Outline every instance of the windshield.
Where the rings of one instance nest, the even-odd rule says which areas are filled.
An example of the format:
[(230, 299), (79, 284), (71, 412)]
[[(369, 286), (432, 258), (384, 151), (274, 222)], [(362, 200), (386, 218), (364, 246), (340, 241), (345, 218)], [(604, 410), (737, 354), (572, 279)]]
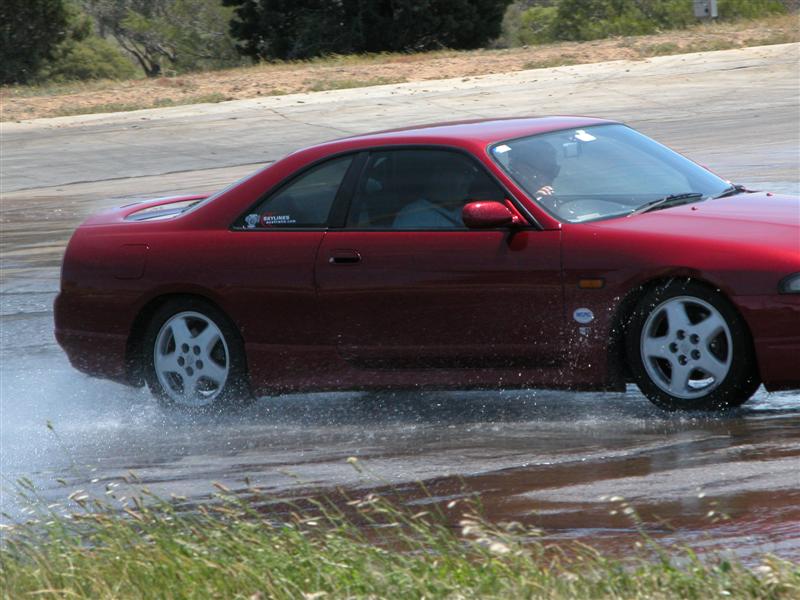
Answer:
[[(696, 201), (716, 197), (730, 188), (730, 184), (675, 152), (624, 125), (612, 124), (562, 130), (498, 143), (489, 148), (491, 156), (527, 194), (560, 220), (571, 222), (583, 222), (630, 214), (661, 199), (680, 198), (679, 202)], [(671, 202), (663, 202), (658, 207), (675, 205)]]

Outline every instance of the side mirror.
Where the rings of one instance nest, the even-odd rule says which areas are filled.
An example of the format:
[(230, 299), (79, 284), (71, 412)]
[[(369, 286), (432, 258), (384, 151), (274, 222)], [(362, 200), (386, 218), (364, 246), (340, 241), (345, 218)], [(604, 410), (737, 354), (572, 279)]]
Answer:
[(495, 201), (477, 201), (466, 204), (462, 210), (462, 219), (465, 225), (469, 228), (493, 228), (509, 226), (518, 224), (519, 220), (503, 203)]

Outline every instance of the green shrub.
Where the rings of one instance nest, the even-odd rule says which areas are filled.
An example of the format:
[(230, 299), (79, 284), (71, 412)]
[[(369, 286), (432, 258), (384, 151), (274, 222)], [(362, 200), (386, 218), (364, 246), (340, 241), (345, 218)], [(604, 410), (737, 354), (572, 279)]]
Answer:
[(140, 72), (132, 62), (112, 43), (95, 35), (91, 35), (80, 41), (69, 40), (61, 44), (56, 51), (54, 58), (40, 73), (40, 78), (56, 82), (79, 80), (106, 79), (128, 79), (136, 77)]
[(558, 6), (558, 12), (554, 29), (555, 37), (564, 40), (588, 40), (614, 36), (641, 35), (654, 33), (662, 29), (684, 28), (695, 22), (691, 3), (681, 0), (561, 0)]
[[(589, 40), (609, 37), (653, 34), (663, 30), (686, 28), (698, 22), (693, 13), (691, 0), (555, 0), (552, 5), (536, 5), (528, 7), (530, 0), (518, 0), (508, 10), (504, 19), (501, 45), (513, 46), (548, 42), (556, 40)], [(755, 18), (787, 12), (785, 4), (779, 0), (718, 0), (719, 20), (731, 20), (743, 18)]]
[(779, 0), (718, 0), (718, 10), (720, 18), (726, 20), (744, 18), (757, 18), (772, 14), (782, 14), (787, 12), (786, 6)]
[(540, 44), (550, 42), (554, 40), (554, 29), (557, 16), (559, 10), (554, 6), (533, 6), (523, 11), (519, 14), (516, 35), (515, 45), (524, 44)]

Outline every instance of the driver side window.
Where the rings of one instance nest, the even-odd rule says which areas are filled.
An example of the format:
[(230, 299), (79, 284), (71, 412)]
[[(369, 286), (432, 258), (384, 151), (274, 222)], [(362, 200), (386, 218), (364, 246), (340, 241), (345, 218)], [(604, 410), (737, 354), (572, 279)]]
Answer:
[(505, 193), (474, 160), (459, 152), (427, 149), (404, 149), (398, 150), (371, 152), (355, 192), (346, 227), (356, 229), (432, 230), (465, 229), (460, 213), (465, 203), (475, 200), (504, 200)]

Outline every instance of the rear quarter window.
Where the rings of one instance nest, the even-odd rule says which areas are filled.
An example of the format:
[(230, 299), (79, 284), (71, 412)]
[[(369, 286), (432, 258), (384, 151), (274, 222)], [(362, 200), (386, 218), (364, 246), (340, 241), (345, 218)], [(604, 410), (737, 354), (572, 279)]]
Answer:
[(262, 229), (308, 227), (323, 227), (327, 225), (330, 213), (342, 182), (353, 160), (353, 155), (330, 160), (314, 167), (297, 177), (272, 194), (236, 222), (235, 227), (246, 229)]

